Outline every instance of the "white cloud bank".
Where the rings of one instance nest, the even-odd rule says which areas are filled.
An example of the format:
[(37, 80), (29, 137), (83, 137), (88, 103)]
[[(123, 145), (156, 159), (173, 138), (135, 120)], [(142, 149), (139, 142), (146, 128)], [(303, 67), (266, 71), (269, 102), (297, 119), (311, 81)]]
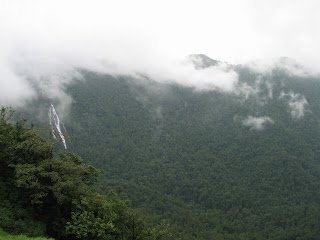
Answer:
[(274, 122), (271, 118), (267, 116), (259, 117), (248, 116), (247, 118), (242, 121), (243, 125), (250, 127), (251, 127), (252, 130), (263, 130), (265, 128), (266, 124), (274, 124)]
[(0, 104), (7, 105), (19, 105), (23, 104), (23, 100), (31, 97), (34, 95), (34, 91), (29, 82), (23, 77), (18, 76), (7, 67), (6, 64), (2, 63), (0, 58)]
[[(64, 92), (65, 85), (77, 76), (76, 69), (81, 68), (114, 75), (130, 75), (137, 78), (143, 75), (162, 83), (174, 83), (200, 90), (209, 90), (232, 91), (238, 80), (238, 75), (223, 64), (204, 69), (198, 69), (189, 61), (176, 57), (174, 49), (164, 38), (173, 38), (172, 32), (166, 32), (161, 28), (171, 26), (169, 22), (162, 26), (166, 18), (158, 14), (158, 9), (148, 2), (143, 1), (135, 3), (124, 1), (114, 3), (103, 1), (42, 1), (32, 0), (24, 2), (14, 0), (0, 2), (0, 104), (19, 106), (29, 99), (37, 96), (35, 92), (40, 91), (49, 98), (57, 99), (61, 102), (70, 103), (71, 99)], [(176, 21), (172, 18), (172, 25)], [(143, 6), (151, 11), (146, 11)], [(191, 52), (181, 55), (186, 56)]]
[(245, 64), (245, 66), (249, 67), (252, 71), (259, 73), (266, 74), (270, 74), (275, 69), (279, 69), (284, 71), (288, 74), (292, 76), (304, 77), (308, 77), (313, 76), (318, 74), (316, 70), (311, 68), (308, 68), (300, 64), (296, 61), (292, 59), (286, 57), (283, 57), (279, 58), (272, 58), (253, 60)]
[[(162, 83), (178, 84), (184, 86), (193, 88), (200, 91), (211, 90), (216, 90), (228, 92), (232, 92), (238, 81), (238, 76), (236, 72), (230, 69), (224, 64), (220, 64), (207, 68), (203, 68), (197, 69), (193, 63), (188, 59), (179, 60), (169, 59), (165, 62), (157, 59), (145, 63), (141, 65), (141, 62), (136, 64), (122, 64), (100, 59), (96, 59), (90, 55), (83, 62), (81, 58), (76, 61), (65, 56), (43, 55), (32, 52), (25, 52), (12, 54), (10, 59), (0, 59), (0, 75), (1, 81), (0, 96), (0, 104), (7, 104), (18, 105), (31, 97), (36, 97), (36, 91), (40, 91), (49, 98), (56, 99), (67, 103), (71, 101), (64, 92), (65, 86), (76, 78), (82, 78), (77, 71), (78, 67), (102, 73), (106, 73), (114, 75), (129, 75), (139, 79), (143, 75), (155, 81)], [(6, 63), (1, 65), (1, 61)]]
[[(0, 6), (0, 104), (18, 105), (35, 95), (36, 90), (43, 90), (48, 97), (65, 100), (64, 85), (70, 82), (75, 73), (74, 69), (78, 67), (100, 72), (114, 74), (126, 74), (137, 76), (144, 74), (157, 81), (180, 84), (200, 90), (208, 90), (233, 91), (238, 79), (236, 73), (222, 64), (204, 69), (195, 69), (192, 64), (179, 60), (179, 56), (186, 56), (193, 53), (204, 53), (219, 60), (243, 63), (254, 58), (264, 59), (268, 57), (288, 56), (320, 70), (318, 58), (320, 36), (319, 1), (315, 0), (305, 1), (285, 0), (280, 2), (273, 0), (263, 2), (250, 0), (202, 1), (173, 1), (165, 0), (156, 2), (144, 0), (131, 1), (127, 0), (110, 1), (92, 0), (45, 1), (41, 0), (2, 0)], [(31, 78), (37, 80), (29, 82)]]

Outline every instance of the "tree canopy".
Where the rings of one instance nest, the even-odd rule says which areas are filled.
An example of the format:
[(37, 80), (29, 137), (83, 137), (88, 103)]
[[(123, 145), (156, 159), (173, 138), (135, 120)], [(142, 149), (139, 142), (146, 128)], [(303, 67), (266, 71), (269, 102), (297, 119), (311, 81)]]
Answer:
[(77, 155), (67, 151), (61, 151), (55, 154), (54, 145), (39, 135), (39, 131), (26, 126), (26, 120), (19, 121), (14, 124), (10, 122), (11, 110), (2, 106), (0, 114), (0, 173), (0, 228), (12, 233), (25, 233), (31, 236), (47, 235), (59, 239), (145, 239), (157, 236), (155, 232), (145, 227), (144, 222), (136, 217), (130, 210), (130, 201), (121, 200), (113, 190), (106, 196), (99, 194), (92, 186), (97, 180), (100, 171), (90, 165), (84, 165), (82, 159)]

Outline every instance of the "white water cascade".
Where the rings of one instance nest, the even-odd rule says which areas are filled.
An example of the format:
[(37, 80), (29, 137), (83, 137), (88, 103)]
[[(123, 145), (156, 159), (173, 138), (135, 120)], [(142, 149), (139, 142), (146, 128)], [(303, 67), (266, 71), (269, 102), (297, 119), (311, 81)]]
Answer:
[[(58, 139), (57, 138), (55, 134), (55, 131), (57, 131), (60, 138), (63, 144), (65, 149), (67, 149), (67, 147), (64, 135), (62, 133), (60, 125), (60, 120), (58, 114), (57, 114), (55, 109), (53, 105), (54, 104), (51, 104), (48, 112), (50, 127), (51, 125), (51, 131), (54, 138), (54, 139)], [(63, 126), (64, 128), (64, 125)]]

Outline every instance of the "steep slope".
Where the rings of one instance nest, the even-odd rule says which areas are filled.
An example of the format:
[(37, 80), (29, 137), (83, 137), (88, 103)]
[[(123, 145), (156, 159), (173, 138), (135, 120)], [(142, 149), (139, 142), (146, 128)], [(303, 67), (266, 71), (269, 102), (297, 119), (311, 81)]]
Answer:
[[(229, 66), (238, 72), (239, 82), (233, 92), (226, 93), (221, 91), (198, 91), (178, 85), (161, 84), (146, 78), (142, 81), (125, 76), (115, 77), (82, 71), (85, 80), (77, 81), (68, 87), (68, 93), (74, 99), (66, 126), (73, 142), (68, 144), (72, 151), (76, 152), (89, 163), (104, 170), (103, 184), (99, 186), (103, 192), (113, 188), (121, 196), (131, 200), (138, 213), (145, 215), (147, 221), (159, 221), (164, 218), (171, 224), (176, 236), (185, 239), (317, 239), (320, 233), (320, 146), (320, 79), (316, 77), (294, 75), (283, 68), (274, 69), (267, 73), (255, 72), (244, 66)], [(203, 55), (190, 57), (200, 59), (199, 69), (214, 66), (219, 63)]]

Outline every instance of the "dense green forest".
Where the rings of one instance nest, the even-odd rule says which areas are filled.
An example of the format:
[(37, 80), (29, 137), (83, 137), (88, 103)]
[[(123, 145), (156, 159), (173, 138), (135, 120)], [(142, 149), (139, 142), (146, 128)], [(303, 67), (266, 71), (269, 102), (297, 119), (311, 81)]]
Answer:
[[(276, 68), (266, 73), (257, 73), (244, 66), (231, 66), (240, 76), (235, 91), (228, 93), (217, 90), (199, 91), (179, 85), (158, 83), (147, 77), (138, 80), (128, 76), (114, 76), (79, 70), (83, 77), (66, 86), (66, 91), (73, 99), (69, 112), (64, 121), (69, 136), (68, 145), (70, 151), (79, 155), (86, 163), (104, 170), (95, 186), (101, 194), (106, 194), (112, 189), (119, 195), (120, 199), (130, 199), (134, 213), (141, 217), (147, 227), (166, 221), (174, 238), (191, 239), (319, 239), (320, 233), (320, 77), (293, 75), (285, 69)], [(43, 96), (29, 103), (29, 107), (17, 110), (17, 116), (26, 116), (39, 126), (48, 124), (47, 117), (41, 122), (33, 116), (35, 111), (47, 111), (50, 101)], [(204, 60), (202, 67), (210, 67), (218, 62), (201, 55)], [(63, 153), (59, 158), (74, 159), (73, 155)]]
[[(144, 222), (138, 218), (130, 209), (130, 202), (119, 199), (116, 193), (111, 191), (105, 196), (98, 193), (92, 186), (100, 171), (90, 165), (83, 165), (80, 157), (70, 152), (64, 151), (55, 152), (54, 144), (39, 135), (39, 131), (26, 126), (26, 120), (21, 120), (13, 124), (9, 122), (13, 112), (9, 109), (2, 106), (0, 113), (0, 169), (1, 173), (0, 180), (0, 228), (12, 234), (25, 234), (29, 236), (49, 236), (58, 239), (158, 239), (168, 236), (167, 225), (163, 222), (155, 228), (146, 228)], [(1, 239), (10, 235), (0, 232), (2, 235)]]

